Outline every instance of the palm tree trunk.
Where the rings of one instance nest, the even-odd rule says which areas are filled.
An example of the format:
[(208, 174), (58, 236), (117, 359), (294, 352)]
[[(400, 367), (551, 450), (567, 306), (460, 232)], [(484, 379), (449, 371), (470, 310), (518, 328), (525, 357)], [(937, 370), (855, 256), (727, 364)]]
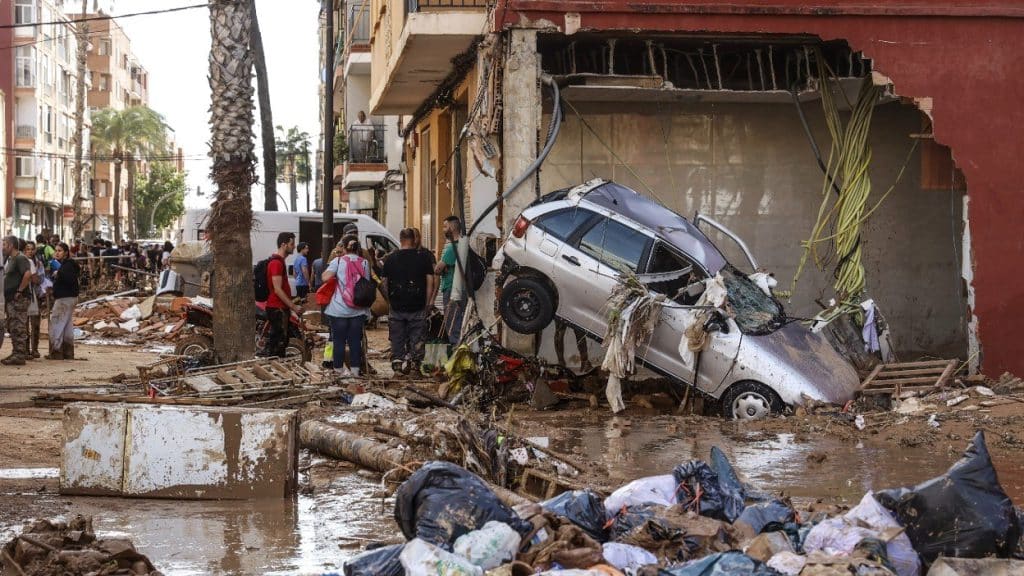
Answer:
[(254, 354), (255, 333), (252, 249), (250, 237), (252, 218), (250, 189), (254, 179), (254, 171), (252, 59), (250, 36), (253, 19), (251, 0), (211, 0), (210, 7), (212, 41), (209, 63), (209, 82), (211, 90), (211, 156), (213, 160), (212, 177), (217, 186), (217, 196), (210, 213), (208, 228), (215, 269), (212, 286), (215, 313), (213, 323), (215, 353), (219, 360), (226, 363), (250, 359)]
[(119, 243), (122, 239), (121, 234), (121, 190), (120, 185), (122, 169), (122, 162), (120, 152), (116, 152), (114, 156), (114, 191), (113, 202), (114, 236), (113, 240), (115, 244)]
[(127, 159), (127, 173), (128, 178), (126, 194), (127, 193), (128, 220), (127, 224), (129, 240), (137, 240), (136, 227), (136, 213), (135, 190), (136, 168), (136, 161), (133, 155), (129, 153)]
[[(79, 30), (77, 38), (77, 73), (75, 123), (75, 140), (74, 184), (72, 233), (75, 238), (81, 238), (85, 222), (82, 205), (84, 194), (83, 186), (84, 122), (86, 99), (86, 74), (87, 70), (88, 22), (84, 20), (78, 23)], [(86, 17), (88, 6), (88, 0), (82, 0), (82, 18)]]
[(256, 72), (261, 126), (265, 197), (264, 209), (268, 211), (278, 211), (276, 186), (277, 182), (276, 165), (276, 145), (274, 127), (269, 91), (269, 83), (261, 32), (259, 26), (256, 8), (256, 0), (250, 0), (251, 19), (252, 23), (251, 44), (254, 64)]

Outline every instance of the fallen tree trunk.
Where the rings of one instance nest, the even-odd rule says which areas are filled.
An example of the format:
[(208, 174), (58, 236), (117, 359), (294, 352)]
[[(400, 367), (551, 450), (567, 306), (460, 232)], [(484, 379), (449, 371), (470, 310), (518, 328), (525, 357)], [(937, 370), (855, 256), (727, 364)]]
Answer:
[[(300, 442), (303, 447), (317, 452), (323, 455), (347, 461), (380, 473), (386, 473), (396, 468), (402, 467), (406, 461), (406, 455), (404, 451), (387, 447), (380, 443), (314, 420), (307, 420), (300, 425)], [(501, 501), (511, 507), (530, 504), (532, 501), (509, 490), (495, 485), (484, 480)]]

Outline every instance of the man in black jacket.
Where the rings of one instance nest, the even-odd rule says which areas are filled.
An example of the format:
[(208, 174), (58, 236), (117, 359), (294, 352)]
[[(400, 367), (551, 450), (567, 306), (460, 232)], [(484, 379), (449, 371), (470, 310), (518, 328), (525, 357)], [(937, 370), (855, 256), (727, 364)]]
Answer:
[(79, 275), (80, 271), (78, 263), (70, 257), (70, 249), (66, 243), (61, 242), (56, 246), (55, 258), (60, 266), (54, 271), (53, 294), (54, 301), (49, 321), (49, 332), (50, 352), (46, 358), (53, 360), (69, 360), (74, 359), (74, 333), (73, 314), (79, 295)]

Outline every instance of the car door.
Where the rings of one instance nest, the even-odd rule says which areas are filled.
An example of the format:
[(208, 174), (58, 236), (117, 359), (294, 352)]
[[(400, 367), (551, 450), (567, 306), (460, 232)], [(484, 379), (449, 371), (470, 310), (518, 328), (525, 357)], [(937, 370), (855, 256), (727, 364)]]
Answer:
[(603, 337), (606, 331), (610, 296), (622, 273), (636, 274), (647, 257), (654, 237), (642, 228), (605, 216), (598, 220), (580, 236), (578, 243), (565, 245), (559, 257), (568, 264), (563, 269), (577, 269), (582, 271), (575, 280), (574, 290), (585, 289), (586, 298), (580, 298), (575, 304), (574, 313), (579, 320), (571, 320), (593, 334)]
[(541, 233), (537, 238), (529, 238), (530, 252), (535, 251), (540, 256), (530, 263), (554, 281), (559, 293), (557, 316), (581, 326), (584, 320), (582, 311), (595, 297), (591, 292), (592, 275), (596, 275), (597, 263), (587, 261), (586, 257), (582, 258), (575, 246), (582, 234), (602, 217), (591, 210), (574, 206), (552, 211), (536, 218), (532, 226)]
[(679, 353), (679, 345), (687, 326), (689, 310), (678, 306), (693, 305), (700, 296), (687, 294), (682, 291), (687, 287), (706, 278), (706, 272), (691, 259), (685, 256), (678, 250), (659, 239), (654, 244), (645, 273), (650, 275), (654, 274), (676, 276), (659, 282), (652, 282), (647, 284), (649, 291), (666, 295), (666, 303), (662, 310), (662, 317), (645, 349), (640, 354), (645, 360), (656, 368), (686, 382), (693, 383), (694, 363), (687, 363)]

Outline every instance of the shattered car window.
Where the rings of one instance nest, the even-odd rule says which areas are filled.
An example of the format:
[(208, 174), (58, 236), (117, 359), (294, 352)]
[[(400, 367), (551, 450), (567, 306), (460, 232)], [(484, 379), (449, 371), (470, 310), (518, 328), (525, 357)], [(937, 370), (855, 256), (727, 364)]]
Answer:
[(734, 318), (742, 333), (752, 335), (761, 335), (773, 332), (781, 327), (785, 321), (784, 312), (781, 304), (775, 299), (767, 294), (745, 275), (730, 265), (722, 269), (720, 273), (725, 283), (729, 306), (734, 314)]

